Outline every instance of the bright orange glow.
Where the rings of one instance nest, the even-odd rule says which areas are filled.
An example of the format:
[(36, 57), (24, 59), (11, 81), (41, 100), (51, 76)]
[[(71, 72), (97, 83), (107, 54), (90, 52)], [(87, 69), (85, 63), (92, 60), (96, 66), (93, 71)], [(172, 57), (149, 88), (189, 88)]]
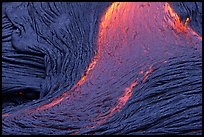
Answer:
[[(177, 32), (185, 32), (190, 29), (188, 29), (187, 25), (191, 18), (187, 18), (185, 23), (182, 23), (179, 17), (173, 10), (168, 3), (165, 3), (165, 7), (163, 7), (163, 3), (137, 3), (117, 2), (113, 2), (104, 14), (101, 20), (99, 28), (98, 39), (97, 43), (98, 49), (98, 53), (94, 57), (83, 76), (81, 78), (72, 88), (71, 91), (75, 91), (86, 92), (89, 90), (86, 85), (94, 74), (98, 76), (101, 70), (111, 69), (115, 65), (118, 67), (121, 68), (128, 64), (124, 59), (129, 59), (128, 56), (138, 53), (138, 56), (132, 56), (135, 60), (139, 57), (144, 55), (149, 56), (150, 51), (156, 48), (159, 52), (160, 47), (156, 47), (156, 45), (147, 47), (143, 47), (143, 45), (148, 45), (149, 41), (148, 40), (141, 44), (138, 44), (146, 38), (154, 39), (165, 40), (161, 32), (158, 32), (158, 28), (162, 28), (169, 32), (168, 34), (172, 37), (160, 44), (165, 46), (169, 44), (171, 39), (176, 42), (179, 35), (172, 35), (172, 30), (165, 26), (165, 25), (173, 27)], [(137, 81), (133, 81), (128, 88), (121, 87), (121, 91), (124, 90), (123, 96), (118, 97), (117, 101), (117, 105), (110, 109), (110, 114), (100, 119), (97, 123), (100, 124), (106, 121), (106, 119), (111, 117), (114, 112), (116, 111), (120, 112), (121, 109), (132, 95), (132, 91), (134, 87), (138, 84)], [(68, 98), (67, 94), (64, 95), (55, 99), (50, 103), (45, 105), (42, 108), (46, 109), (56, 105), (57, 104)], [(142, 83), (144, 83), (153, 71), (151, 64), (147, 64), (150, 65), (148, 71), (142, 70), (138, 73), (143, 76)], [(162, 24), (156, 24), (159, 26), (154, 26), (154, 20), (149, 17), (150, 16), (152, 17)], [(120, 63), (120, 66), (117, 66), (118, 64), (114, 64), (115, 59), (125, 63)], [(155, 29), (156, 34), (152, 36), (152, 30)], [(137, 44), (131, 45), (128, 43), (132, 41)], [(108, 74), (103, 73), (104, 77), (109, 77)], [(141, 7), (137, 5), (145, 5), (145, 8)], [(161, 20), (165, 17), (167, 17), (167, 20)], [(156, 11), (154, 7), (159, 7)], [(95, 89), (94, 86), (89, 88)], [(113, 77), (114, 80), (118, 77)], [(129, 72), (128, 68), (125, 69)], [(139, 37), (135, 37), (138, 35), (139, 33)], [(145, 52), (146, 49), (149, 52)], [(96, 82), (100, 83), (100, 80)], [(91, 70), (93, 72), (90, 74)], [(157, 19), (158, 13), (159, 15)], [(100, 65), (100, 69), (98, 68)]]
[(119, 98), (117, 102), (118, 104), (116, 107), (111, 110), (111, 113), (113, 113), (116, 109), (119, 113), (120, 111), (120, 110), (126, 103), (130, 97), (131, 97), (133, 88), (139, 83), (137, 81), (133, 81), (135, 82), (132, 82), (130, 86), (126, 88), (123, 96)]
[[(78, 87), (76, 86), (81, 86), (85, 81), (87, 77), (87, 75), (91, 72), (89, 71), (93, 70), (96, 64), (99, 57), (99, 53), (96, 55), (95, 55), (92, 61), (89, 65), (87, 70), (82, 77), (77, 83), (77, 84), (73, 86), (71, 90), (74, 91), (76, 91), (74, 90)], [(64, 92), (62, 96), (59, 97), (54, 99), (51, 103), (47, 104), (44, 105), (37, 108), (37, 110), (47, 109), (56, 105), (61, 102), (68, 97), (66, 92)]]
[(10, 114), (6, 113), (1, 116), (5, 117), (10, 116)]
[[(112, 117), (115, 113), (119, 113), (133, 94), (134, 87), (138, 85), (138, 83), (144, 83), (155, 69), (152, 64), (158, 63), (159, 64), (168, 62), (168, 59), (176, 56), (183, 52), (183, 46), (195, 46), (196, 43), (202, 42), (202, 38), (187, 25), (191, 18), (186, 19), (185, 23), (182, 23), (178, 15), (173, 10), (168, 3), (158, 2), (149, 2), (151, 3), (143, 2), (113, 2), (102, 17), (99, 25), (97, 46), (98, 50), (94, 57), (91, 61), (82, 77), (69, 91), (65, 91), (62, 95), (37, 108), (39, 110), (49, 109), (48, 114), (50, 110), (57, 115), (56, 116), (63, 114), (70, 120), (80, 119), (82, 124), (83, 128), (93, 128), (99, 124), (103, 124), (108, 119)], [(34, 106), (33, 113), (41, 113)], [(93, 109), (95, 110), (91, 112), (89, 110), (95, 102)], [(64, 107), (53, 107), (60, 103)], [(80, 129), (76, 131), (71, 134), (79, 134)], [(134, 102), (139, 102), (143, 100), (139, 99)], [(4, 116), (9, 116), (9, 114), (4, 114)], [(72, 130), (71, 128), (67, 128), (67, 130)], [(93, 113), (95, 115), (88, 115)], [(89, 123), (89, 121), (93, 122), (95, 123)], [(95, 126), (89, 126), (93, 124)], [(28, 112), (26, 108), (26, 113)]]
[(87, 76), (92, 69), (93, 71), (93, 69), (95, 66), (98, 60), (99, 56), (99, 54), (95, 56), (89, 65), (87, 70), (79, 81), (78, 81), (76, 85), (78, 86), (82, 85), (85, 81), (87, 77)]
[[(202, 37), (195, 32), (195, 31), (186, 25), (189, 23), (190, 19), (191, 18), (187, 17), (185, 22), (183, 23), (181, 22), (179, 17), (173, 10), (167, 2), (166, 5), (165, 11), (170, 13), (170, 14), (173, 20), (174, 18), (175, 22), (170, 22), (170, 23), (176, 31), (180, 33), (181, 32), (188, 32), (184, 34), (185, 37), (189, 39), (190, 42), (194, 45), (199, 45), (198, 42), (199, 44), (202, 40)], [(192, 37), (192, 35), (194, 36), (196, 37)]]
[[(176, 12), (174, 12), (174, 10), (170, 7), (169, 3), (166, 3), (165, 10), (167, 12), (169, 12), (173, 20), (174, 18), (175, 22), (171, 22), (171, 24), (174, 28), (174, 29), (178, 31), (176, 32), (183, 32), (187, 30), (187, 25), (190, 20), (190, 19), (191, 18), (187, 17), (185, 22), (183, 23), (182, 24), (181, 20)], [(193, 31), (190, 29), (188, 29), (188, 31)]]
[[(169, 12), (171, 16), (171, 18), (175, 20), (175, 22), (171, 22), (171, 24), (174, 28), (174, 29), (178, 31), (176, 32), (182, 32), (186, 30), (186, 24), (187, 26), (186, 22), (185, 24), (182, 23), (180, 18), (179, 18), (178, 14), (174, 12), (174, 10), (170, 7), (169, 3), (166, 3), (165, 9), (167, 13), (168, 12)], [(189, 18), (186, 19), (189, 21)]]
[[(105, 42), (107, 42), (109, 38), (107, 37), (111, 34), (107, 34), (111, 31), (107, 31), (111, 28), (114, 27), (115, 30), (112, 29), (111, 33), (112, 32), (116, 31), (116, 29), (118, 26), (122, 26), (123, 23), (122, 22), (118, 22), (114, 19), (117, 18), (119, 17), (117, 16), (114, 18), (113, 19), (113, 15), (117, 15), (117, 12), (117, 11), (122, 10), (120, 9), (126, 5), (126, 2), (115, 2), (113, 3), (112, 3), (110, 7), (107, 10), (103, 16), (100, 24), (100, 31), (98, 35), (99, 35), (98, 42), (101, 45), (98, 47), (102, 47), (103, 51), (104, 52), (100, 52), (104, 54), (105, 53), (109, 56), (113, 56), (111, 52), (111, 50), (107, 50), (106, 46), (110, 46), (112, 45), (107, 45), (107, 43)], [(118, 34), (113, 34), (116, 35)]]
[(119, 8), (121, 4), (121, 2), (115, 2), (111, 4), (111, 5), (105, 13), (104, 18), (103, 16), (103, 21), (101, 23), (101, 27), (100, 25), (101, 29), (102, 29), (106, 27), (107, 27), (108, 24), (110, 24), (111, 18), (116, 9), (120, 9)]
[(46, 104), (44, 105), (39, 107), (39, 108), (36, 109), (39, 110), (47, 109), (56, 105), (61, 102), (64, 98), (57, 98), (55, 99), (51, 102), (52, 103)]
[(153, 66), (150, 66), (148, 71), (146, 71), (144, 75), (144, 80), (143, 78), (142, 83), (144, 83), (149, 76), (154, 70), (152, 67)]
[(186, 26), (190, 20), (190, 19), (191, 18), (187, 17), (185, 22), (184, 25)]
[(117, 99), (117, 105), (113, 108), (111, 110), (109, 114), (104, 118), (98, 121), (97, 124), (101, 124), (105, 122), (106, 120), (106, 119), (110, 118), (115, 111), (121, 112), (120, 111), (121, 109), (126, 103), (132, 95), (132, 91), (133, 89), (138, 83), (139, 82), (136, 81), (132, 82), (130, 86), (126, 88), (125, 89), (124, 94), (120, 97)]
[[(189, 23), (190, 19), (191, 18), (187, 17), (185, 22), (183, 24), (180, 20), (179, 15), (178, 17), (177, 13), (175, 13), (168, 3), (166, 3), (165, 10), (166, 12), (170, 14), (172, 19), (169, 20), (169, 22), (174, 29), (179, 33), (181, 32), (185, 32), (184, 36), (189, 39), (190, 43), (192, 43), (194, 45), (199, 45), (198, 43), (202, 42), (202, 37), (195, 32), (195, 31), (186, 25)], [(194, 36), (196, 37), (192, 37), (192, 35)], [(171, 20), (173, 19), (174, 21)]]
[(37, 110), (42, 110), (47, 109), (56, 105), (65, 99), (65, 96), (68, 94), (65, 92), (60, 96), (58, 97), (53, 100), (51, 100), (53, 101), (48, 104), (45, 104), (37, 108)]
[(83, 76), (82, 77), (77, 83), (77, 86), (82, 85), (84, 82), (87, 76), (85, 75)]
[(177, 13), (174, 12), (172, 8), (171, 8), (169, 3), (166, 2), (166, 7), (167, 9), (165, 10), (169, 11), (170, 14), (172, 18), (173, 18), (178, 22), (180, 23), (181, 22), (179, 16), (178, 17)]

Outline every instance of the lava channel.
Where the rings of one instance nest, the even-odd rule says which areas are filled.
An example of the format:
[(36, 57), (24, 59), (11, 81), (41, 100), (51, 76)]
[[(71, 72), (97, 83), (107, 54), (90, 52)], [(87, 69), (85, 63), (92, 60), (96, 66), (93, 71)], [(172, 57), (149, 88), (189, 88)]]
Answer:
[[(67, 91), (61, 96), (52, 101), (50, 104), (46, 104), (35, 108), (18, 111), (16, 119), (24, 120), (24, 124), (35, 119), (34, 121), (40, 121), (48, 119), (47, 114), (58, 116), (57, 120), (65, 120), (68, 125), (77, 125), (77, 129), (89, 128), (93, 128), (105, 122), (117, 113), (121, 113), (123, 107), (133, 94), (134, 88), (141, 84), (145, 83), (149, 75), (154, 72), (155, 64), (168, 62), (169, 58), (180, 54), (189, 48), (201, 48), (202, 38), (189, 27), (188, 28), (189, 17), (183, 24), (180, 20), (179, 17), (172, 9), (168, 3), (160, 2), (114, 2), (107, 10), (101, 19), (99, 29), (97, 45), (98, 47), (98, 53), (94, 58), (84, 75), (81, 79), (71, 90)], [(8, 114), (4, 114), (3, 120), (10, 116)], [(57, 123), (53, 123), (52, 127), (58, 127)], [(40, 125), (43, 129), (43, 123), (39, 122)], [(65, 130), (70, 130), (70, 128), (66, 128)], [(77, 131), (75, 132), (78, 134), (81, 132)]]

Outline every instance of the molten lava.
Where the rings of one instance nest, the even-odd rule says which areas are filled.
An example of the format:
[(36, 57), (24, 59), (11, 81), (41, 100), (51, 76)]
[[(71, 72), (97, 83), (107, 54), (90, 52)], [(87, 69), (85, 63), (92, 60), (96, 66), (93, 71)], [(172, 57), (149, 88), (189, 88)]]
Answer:
[(7, 113), (6, 113), (1, 116), (4, 117), (11, 115)]
[[(182, 48), (189, 46), (193, 47), (198, 45), (201, 46), (202, 38), (186, 25), (191, 19), (187, 18), (185, 23), (181, 22), (179, 17), (173, 10), (168, 3), (158, 2), (160, 3), (132, 2), (127, 3), (125, 2), (114, 2), (107, 10), (101, 20), (98, 36), (98, 53), (93, 59), (84, 75), (70, 91), (66, 91), (63, 95), (55, 99), (50, 103), (38, 107), (36, 111), (32, 112), (28, 117), (39, 113), (43, 114), (51, 111), (60, 117), (59, 111), (56, 105), (60, 103), (60, 112), (67, 113), (66, 118), (73, 116), (69, 121), (78, 121), (78, 126), (82, 123), (83, 127), (93, 127), (104, 122), (109, 118), (113, 117), (116, 110), (121, 113), (123, 107), (135, 92), (142, 92), (134, 90), (135, 87), (145, 82), (154, 70), (154, 62), (161, 62), (165, 63), (171, 57), (181, 54)], [(70, 96), (72, 96), (73, 100), (69, 100)], [(27, 112), (21, 112), (24, 116)]]
[(121, 98), (120, 96), (117, 102), (118, 103), (117, 106), (112, 109), (111, 112), (112, 114), (116, 109), (119, 113), (120, 111), (120, 110), (126, 103), (130, 97), (131, 97), (133, 88), (137, 85), (137, 81), (135, 81), (132, 83), (131, 84), (129, 87), (125, 88), (124, 94)]
[(153, 70), (152, 66), (150, 66), (148, 71), (144, 74), (144, 80), (143, 78), (142, 83), (144, 83), (148, 77), (153, 71), (154, 69)]
[(60, 103), (64, 98), (63, 95), (61, 98), (61, 96), (57, 98), (52, 101), (51, 103), (43, 105), (37, 108), (37, 110), (47, 109), (56, 105)]

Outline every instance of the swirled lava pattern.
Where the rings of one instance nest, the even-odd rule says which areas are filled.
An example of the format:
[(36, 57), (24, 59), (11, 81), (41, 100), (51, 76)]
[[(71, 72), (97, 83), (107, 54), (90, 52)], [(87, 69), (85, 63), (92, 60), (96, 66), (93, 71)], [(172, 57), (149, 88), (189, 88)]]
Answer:
[[(168, 3), (160, 2), (155, 3), (141, 2), (115, 2), (110, 5), (101, 18), (98, 34), (97, 46), (98, 50), (82, 77), (70, 90), (66, 91), (61, 95), (55, 98), (48, 103), (32, 106), (19, 110), (14, 113), (10, 112), (2, 115), (3, 117), (3, 131), (13, 134), (20, 132), (26, 134), (32, 133), (33, 134), (93, 134), (96, 132), (90, 132), (93, 130), (108, 122), (108, 121), (117, 117), (118, 122), (123, 116), (124, 107), (131, 98), (136, 94), (140, 94), (142, 90), (135, 90), (138, 86), (143, 85), (159, 66), (164, 65), (169, 62), (169, 59), (182, 54), (186, 51), (193, 49), (199, 49), (195, 51), (201, 51), (202, 38), (187, 25), (191, 18), (186, 18), (186, 22), (181, 22), (178, 15), (173, 10)], [(201, 52), (195, 52), (195, 54), (199, 54)], [(16, 120), (19, 124), (14, 124)], [(7, 127), (7, 125), (11, 125), (12, 127)], [(40, 129), (34, 128), (36, 127), (41, 127)], [(9, 128), (13, 130), (9, 132)]]

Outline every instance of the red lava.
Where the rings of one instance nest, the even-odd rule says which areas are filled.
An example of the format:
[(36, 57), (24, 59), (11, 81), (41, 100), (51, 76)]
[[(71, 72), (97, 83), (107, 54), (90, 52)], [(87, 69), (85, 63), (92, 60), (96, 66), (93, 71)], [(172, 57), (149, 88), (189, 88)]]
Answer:
[[(121, 113), (122, 108), (131, 97), (133, 89), (140, 83), (141, 84), (145, 82), (148, 77), (154, 70), (153, 62), (167, 62), (168, 58), (175, 56), (181, 53), (181, 51), (187, 47), (196, 47), (201, 48), (202, 38), (187, 25), (190, 20), (188, 17), (185, 23), (181, 22), (177, 14), (173, 10), (168, 3), (160, 2), (114, 2), (107, 10), (101, 20), (98, 37), (98, 53), (91, 62), (86, 72), (75, 86), (71, 90), (66, 92), (61, 96), (55, 99), (50, 103), (39, 107), (33, 113), (42, 113), (43, 110), (52, 108), (54, 113), (58, 113), (56, 105), (60, 104), (64, 112), (80, 113), (82, 115), (86, 115), (86, 111), (90, 103), (99, 103), (105, 95), (111, 98), (113, 102), (111, 108), (107, 109), (102, 101), (101, 105), (94, 112), (98, 116), (90, 116), (85, 119), (83, 123), (87, 123), (87, 120), (96, 121), (97, 124), (101, 124), (113, 116), (113, 113)], [(74, 97), (70, 102), (70, 97), (74, 96)], [(87, 127), (94, 127), (92, 126), (87, 124)], [(103, 115), (104, 111), (108, 114)], [(25, 113), (21, 115), (27, 115)]]

